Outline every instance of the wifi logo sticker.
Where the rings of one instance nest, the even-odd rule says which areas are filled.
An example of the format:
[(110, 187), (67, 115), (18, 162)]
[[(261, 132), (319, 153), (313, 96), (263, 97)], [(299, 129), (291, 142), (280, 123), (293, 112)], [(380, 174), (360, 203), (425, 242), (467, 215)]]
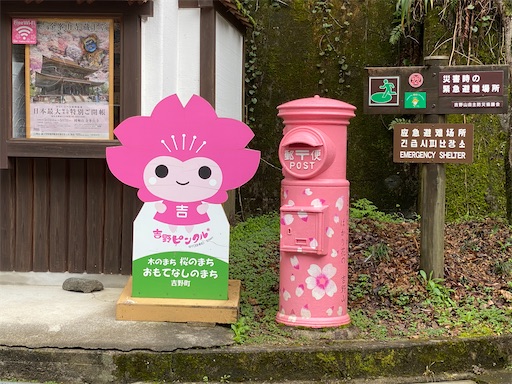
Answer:
[(12, 44), (37, 44), (37, 24), (35, 19), (12, 19)]

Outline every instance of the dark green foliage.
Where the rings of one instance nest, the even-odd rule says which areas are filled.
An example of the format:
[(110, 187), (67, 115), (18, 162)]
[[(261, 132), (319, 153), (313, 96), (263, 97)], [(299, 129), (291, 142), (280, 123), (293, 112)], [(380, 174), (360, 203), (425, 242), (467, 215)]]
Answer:
[(384, 222), (397, 222), (403, 220), (395, 215), (391, 214), (387, 214), (381, 211), (369, 200), (364, 198), (356, 201), (351, 204), (350, 211), (350, 217), (353, 219), (370, 219), (379, 221)]
[[(230, 265), (230, 278), (242, 280), (242, 286), (240, 312), (244, 319), (244, 326), (250, 327), (243, 331), (253, 336), (262, 336), (271, 329), (276, 328), (275, 319), (279, 301), (279, 215), (274, 213), (252, 218), (233, 227), (231, 232)], [(280, 331), (276, 334), (270, 333), (270, 337), (276, 336)]]

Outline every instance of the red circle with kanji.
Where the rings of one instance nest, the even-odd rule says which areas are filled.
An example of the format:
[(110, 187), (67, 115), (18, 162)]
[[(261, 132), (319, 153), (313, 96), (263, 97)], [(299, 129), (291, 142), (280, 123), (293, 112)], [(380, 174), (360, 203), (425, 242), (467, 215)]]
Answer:
[(409, 85), (414, 88), (419, 88), (423, 83), (423, 76), (419, 73), (414, 73), (409, 76)]

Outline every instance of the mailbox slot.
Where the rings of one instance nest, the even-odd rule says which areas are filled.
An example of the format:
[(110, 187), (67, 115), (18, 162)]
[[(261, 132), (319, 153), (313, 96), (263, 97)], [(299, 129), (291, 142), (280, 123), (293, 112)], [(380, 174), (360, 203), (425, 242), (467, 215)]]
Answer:
[(329, 137), (321, 134), (317, 129), (310, 127), (298, 127), (285, 134), (280, 144), (279, 156), (284, 172), (295, 178), (302, 179), (309, 179), (323, 172), (332, 162), (335, 156), (336, 150)]
[(283, 225), (281, 225), (281, 240), (280, 247), (281, 251), (297, 253), (303, 253), (321, 255), (326, 255), (326, 233), (325, 214), (328, 206), (317, 207), (307, 206), (293, 206), (285, 205), (280, 208)]

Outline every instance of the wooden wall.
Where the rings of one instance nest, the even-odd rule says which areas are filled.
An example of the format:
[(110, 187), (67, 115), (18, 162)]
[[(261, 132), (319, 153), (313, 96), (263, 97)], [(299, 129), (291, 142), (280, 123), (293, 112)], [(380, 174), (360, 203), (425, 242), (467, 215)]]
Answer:
[(132, 233), (132, 223), (142, 204), (136, 196), (136, 190), (122, 184), (110, 174), (104, 159), (13, 158), (10, 169), (0, 171), (0, 271), (69, 272), (80, 273), (131, 274)]

